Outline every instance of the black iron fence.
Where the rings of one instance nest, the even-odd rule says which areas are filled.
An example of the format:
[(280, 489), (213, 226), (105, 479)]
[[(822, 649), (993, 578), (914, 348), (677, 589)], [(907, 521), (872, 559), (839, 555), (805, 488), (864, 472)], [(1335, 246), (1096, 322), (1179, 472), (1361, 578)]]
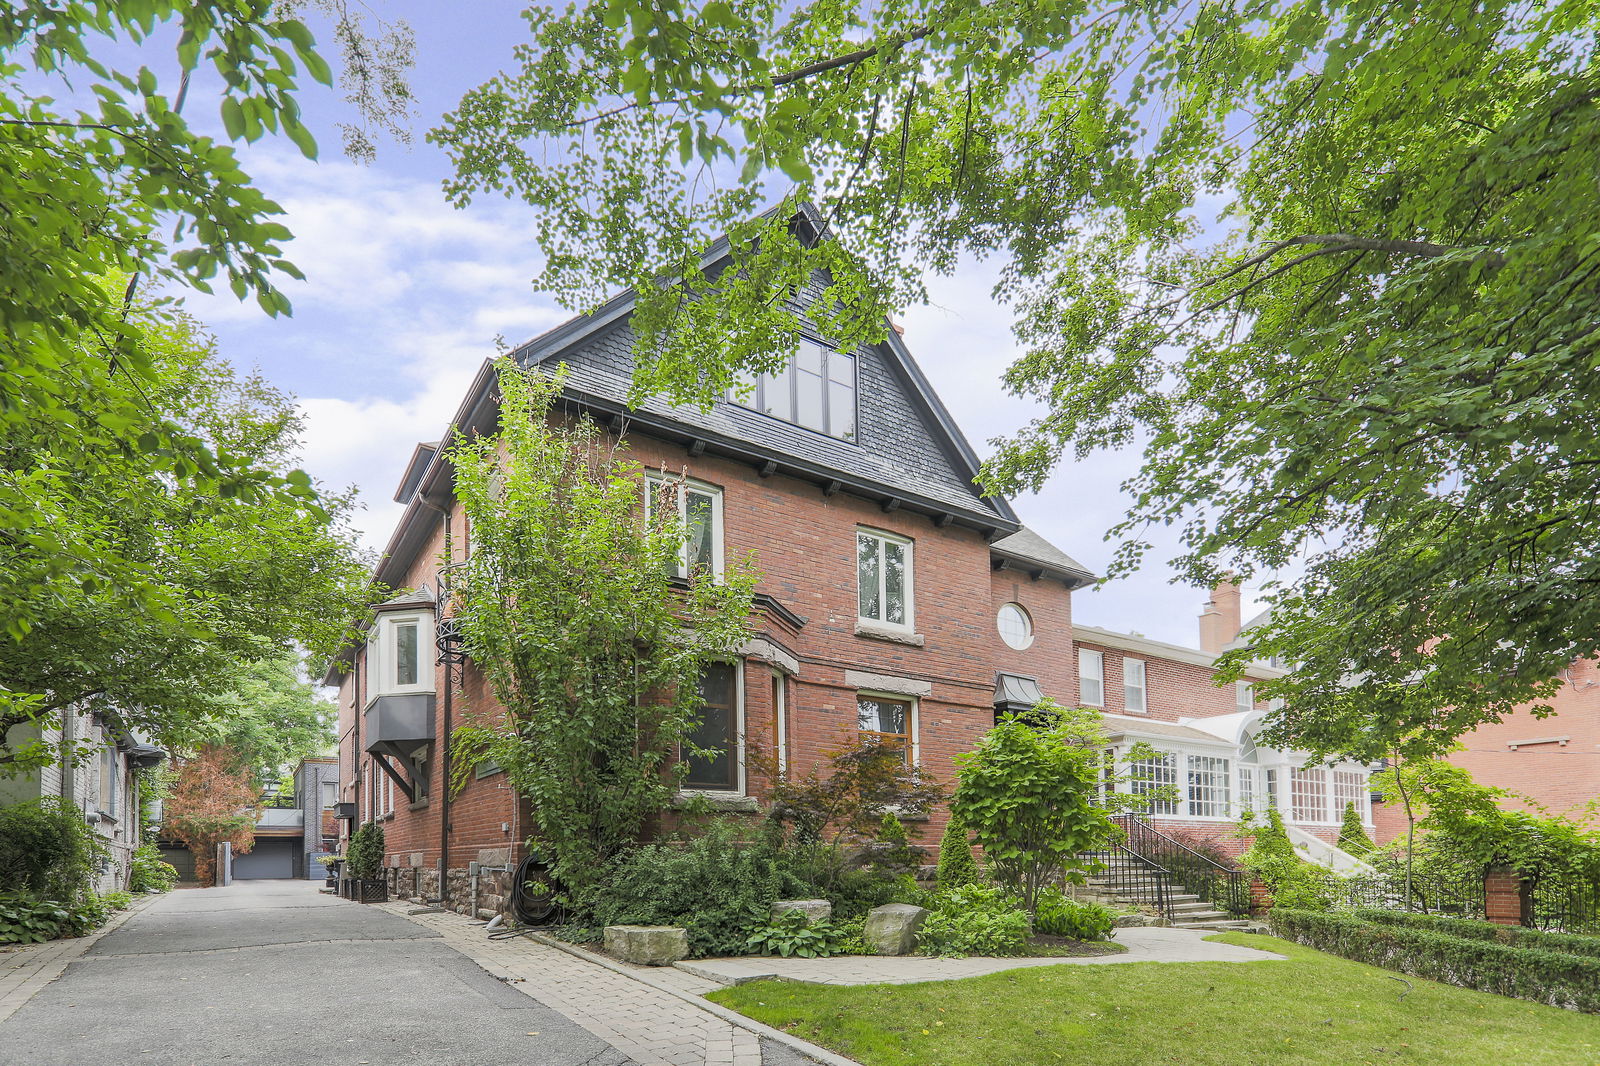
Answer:
[(1134, 815), (1119, 815), (1113, 819), (1127, 835), (1125, 849), (1166, 871), (1171, 882), (1180, 885), (1217, 908), (1235, 916), (1246, 916), (1251, 909), (1250, 877), (1246, 872), (1220, 864), (1211, 858), (1160, 832), (1148, 823)]
[(1532, 888), (1531, 896), (1533, 926), (1542, 930), (1594, 935), (1600, 935), (1600, 885), (1570, 881), (1540, 881)]
[(1485, 893), (1483, 877), (1441, 877), (1419, 871), (1414, 873), (1408, 886), (1404, 875), (1379, 874), (1345, 880), (1343, 887), (1352, 906), (1367, 907), (1479, 919), (1485, 918)]

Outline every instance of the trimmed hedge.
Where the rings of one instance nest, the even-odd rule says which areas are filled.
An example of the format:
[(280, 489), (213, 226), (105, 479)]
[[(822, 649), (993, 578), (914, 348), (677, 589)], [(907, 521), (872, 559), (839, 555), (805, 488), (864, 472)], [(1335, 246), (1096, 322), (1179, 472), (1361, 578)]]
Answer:
[(1421, 928), (1363, 920), (1355, 915), (1274, 908), (1268, 918), (1275, 933), (1285, 939), (1342, 957), (1426, 979), (1590, 1013), (1600, 1013), (1600, 959), (1463, 938)]
[(1517, 926), (1508, 926), (1482, 921), (1369, 908), (1358, 908), (1354, 912), (1358, 918), (1385, 924), (1432, 930), (1462, 938), (1487, 941), (1518, 947), (1600, 958), (1600, 937), (1549, 932)]

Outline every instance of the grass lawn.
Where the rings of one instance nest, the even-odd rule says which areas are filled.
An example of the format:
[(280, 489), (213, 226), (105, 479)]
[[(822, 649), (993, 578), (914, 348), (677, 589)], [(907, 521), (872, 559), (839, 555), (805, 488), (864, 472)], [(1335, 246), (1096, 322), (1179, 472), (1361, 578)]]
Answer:
[(710, 999), (872, 1066), (1006, 1066), (1032, 1064), (1087, 1066), (1314, 1064), (1340, 1066), (1395, 1062), (1481, 1066), (1600, 1066), (1600, 1018), (1412, 978), (1411, 991), (1392, 973), (1265, 936), (1224, 934), (1212, 939), (1284, 953), (1285, 962), (1070, 965), (1015, 970), (959, 981), (844, 987), (765, 981), (715, 991)]

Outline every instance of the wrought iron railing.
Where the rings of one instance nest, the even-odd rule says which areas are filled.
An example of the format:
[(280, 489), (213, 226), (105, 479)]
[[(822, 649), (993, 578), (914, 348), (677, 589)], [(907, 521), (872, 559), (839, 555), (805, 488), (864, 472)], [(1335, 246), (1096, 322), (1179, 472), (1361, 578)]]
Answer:
[(1544, 930), (1579, 934), (1600, 935), (1600, 885), (1570, 881), (1540, 880), (1531, 891), (1532, 917), (1535, 927)]
[(1127, 835), (1125, 847), (1138, 856), (1164, 869), (1172, 881), (1219, 909), (1236, 916), (1248, 915), (1251, 908), (1250, 877), (1246, 872), (1223, 865), (1158, 830), (1134, 814), (1117, 815), (1112, 819)]
[(1103, 870), (1093, 875), (1096, 885), (1106, 889), (1118, 896), (1139, 901), (1169, 920), (1174, 917), (1172, 880), (1170, 874), (1161, 866), (1137, 854), (1122, 844), (1109, 843), (1093, 857), (1104, 866)]
[(1366, 877), (1350, 878), (1343, 883), (1350, 905), (1478, 919), (1485, 918), (1485, 894), (1482, 876), (1443, 877), (1416, 870), (1411, 880), (1408, 896), (1406, 880), (1403, 875), (1382, 873)]

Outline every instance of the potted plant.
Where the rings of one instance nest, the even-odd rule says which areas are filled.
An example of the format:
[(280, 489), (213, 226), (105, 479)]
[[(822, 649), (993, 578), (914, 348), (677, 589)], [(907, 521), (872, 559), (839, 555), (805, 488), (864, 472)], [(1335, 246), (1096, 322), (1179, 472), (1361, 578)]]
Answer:
[(336, 890), (339, 886), (340, 869), (344, 862), (344, 857), (330, 854), (318, 856), (317, 861), (325, 867), (325, 887)]
[(364, 903), (387, 902), (387, 880), (381, 877), (385, 848), (383, 828), (374, 822), (367, 822), (352, 834), (345, 858), (346, 877), (341, 883), (341, 888), (348, 886), (348, 898)]

